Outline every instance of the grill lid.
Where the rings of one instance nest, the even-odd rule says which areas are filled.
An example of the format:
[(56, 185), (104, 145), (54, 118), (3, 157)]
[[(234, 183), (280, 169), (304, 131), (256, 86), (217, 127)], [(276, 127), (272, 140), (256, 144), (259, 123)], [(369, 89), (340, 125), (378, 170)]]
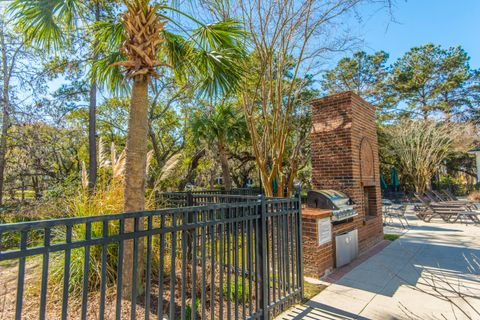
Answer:
[(336, 210), (347, 207), (353, 204), (352, 200), (348, 196), (342, 192), (336, 190), (330, 189), (325, 189), (323, 190), (313, 190), (308, 192), (307, 197), (307, 205), (312, 208), (320, 208)]

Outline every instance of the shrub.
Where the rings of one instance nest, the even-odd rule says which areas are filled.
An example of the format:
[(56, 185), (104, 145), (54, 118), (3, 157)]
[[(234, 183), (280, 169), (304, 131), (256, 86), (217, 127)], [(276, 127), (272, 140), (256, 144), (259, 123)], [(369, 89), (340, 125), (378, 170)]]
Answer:
[[(70, 294), (74, 298), (81, 298), (84, 273), (85, 248), (80, 248), (71, 250), (71, 255), (69, 289)], [(96, 291), (100, 288), (102, 267), (102, 247), (98, 245), (90, 247), (90, 259), (88, 277), (88, 288), (89, 292)], [(50, 281), (54, 295), (57, 293), (61, 294), (63, 287), (64, 265), (65, 252), (62, 252), (51, 255), (51, 267)], [(116, 278), (118, 245), (115, 242), (107, 246), (106, 277), (106, 282), (107, 286), (115, 284)], [(72, 230), (72, 239), (84, 239), (85, 235), (85, 229), (84, 225), (77, 225)], [(91, 233), (92, 238), (102, 237), (102, 226), (99, 224), (92, 224)], [(56, 230), (53, 235), (56, 239), (65, 239), (65, 230)], [(110, 230), (117, 227), (114, 223), (108, 226)]]
[(469, 200), (474, 201), (480, 201), (480, 191), (473, 191), (468, 197)]
[[(191, 299), (187, 300), (187, 304), (185, 310), (185, 319), (191, 319), (192, 317), (192, 312), (191, 303)], [(195, 303), (195, 307), (196, 311), (200, 310), (201, 300), (198, 298), (197, 298)]]
[[(90, 216), (102, 214), (115, 214), (123, 211), (124, 190), (123, 186), (124, 174), (125, 152), (116, 156), (115, 145), (111, 145), (111, 160), (107, 162), (102, 141), (101, 146), (99, 153), (99, 177), (95, 191), (91, 195), (87, 191), (87, 177), (85, 165), (82, 165), (82, 188), (76, 194), (64, 200), (64, 204), (66, 215), (71, 217), (82, 216)], [(83, 289), (85, 248), (71, 250), (69, 290), (73, 297), (80, 297)], [(89, 282), (88, 288), (90, 292), (99, 290), (101, 283), (102, 261), (102, 245), (90, 246), (90, 258), (88, 278)], [(63, 286), (64, 262), (64, 252), (60, 252), (51, 256), (51, 272), (50, 281), (53, 292), (61, 294)], [(107, 286), (115, 284), (117, 274), (118, 246), (115, 242), (107, 245), (106, 280)], [(85, 224), (73, 226), (72, 233), (72, 241), (85, 239)], [(102, 223), (91, 223), (91, 238), (102, 238), (103, 228)], [(66, 228), (52, 230), (52, 241), (63, 241), (66, 237)], [(117, 220), (108, 223), (108, 234), (117, 234), (119, 226)], [(145, 206), (147, 210), (152, 207), (152, 197), (147, 194)]]
[[(225, 297), (231, 301), (235, 300), (236, 295), (238, 298), (239, 302), (243, 303), (248, 302), (249, 298), (249, 290), (248, 286), (244, 287), (241, 281), (238, 281), (237, 286), (238, 287), (235, 287), (235, 283), (233, 280), (230, 284), (230, 294), (229, 296), (228, 288), (229, 288), (228, 284), (225, 284), (223, 289)], [(245, 300), (241, 300), (243, 299), (243, 294), (245, 294)]]

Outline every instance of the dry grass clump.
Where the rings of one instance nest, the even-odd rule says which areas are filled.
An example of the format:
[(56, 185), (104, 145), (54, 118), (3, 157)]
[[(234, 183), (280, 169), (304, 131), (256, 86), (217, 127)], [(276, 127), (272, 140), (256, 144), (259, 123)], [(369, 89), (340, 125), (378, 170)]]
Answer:
[(468, 199), (472, 201), (480, 201), (480, 191), (474, 191), (469, 194)]

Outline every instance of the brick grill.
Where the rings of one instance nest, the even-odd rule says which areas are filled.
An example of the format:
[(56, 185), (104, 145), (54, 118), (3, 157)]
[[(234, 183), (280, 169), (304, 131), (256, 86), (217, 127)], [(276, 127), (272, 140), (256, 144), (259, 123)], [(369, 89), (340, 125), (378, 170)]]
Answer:
[(309, 232), (304, 232), (305, 275), (309, 276), (320, 277), (334, 267), (335, 246), (334, 241), (336, 234), (342, 232), (353, 229), (358, 229), (359, 247), (360, 254), (383, 240), (383, 230), (381, 212), (381, 198), (379, 176), (378, 142), (375, 121), (375, 107), (365, 101), (353, 92), (343, 92), (312, 101), (312, 130), (311, 134), (312, 172), (312, 189), (332, 189), (344, 192), (353, 199), (355, 210), (359, 213), (353, 220), (345, 223), (333, 225), (332, 230), (332, 242), (319, 246), (316, 240), (317, 235), (315, 219), (304, 219), (303, 226)]

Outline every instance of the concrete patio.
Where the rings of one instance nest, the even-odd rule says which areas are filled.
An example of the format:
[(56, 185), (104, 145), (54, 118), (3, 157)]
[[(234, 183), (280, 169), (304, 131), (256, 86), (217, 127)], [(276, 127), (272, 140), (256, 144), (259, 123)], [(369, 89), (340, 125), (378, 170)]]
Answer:
[[(413, 213), (409, 213), (410, 229), (399, 238), (378, 253), (357, 266), (305, 304), (295, 306), (276, 319), (421, 319), (480, 319), (480, 226), (468, 225), (458, 223), (449, 224), (436, 220), (426, 223), (415, 218)], [(399, 228), (386, 227), (385, 233), (398, 232)]]

